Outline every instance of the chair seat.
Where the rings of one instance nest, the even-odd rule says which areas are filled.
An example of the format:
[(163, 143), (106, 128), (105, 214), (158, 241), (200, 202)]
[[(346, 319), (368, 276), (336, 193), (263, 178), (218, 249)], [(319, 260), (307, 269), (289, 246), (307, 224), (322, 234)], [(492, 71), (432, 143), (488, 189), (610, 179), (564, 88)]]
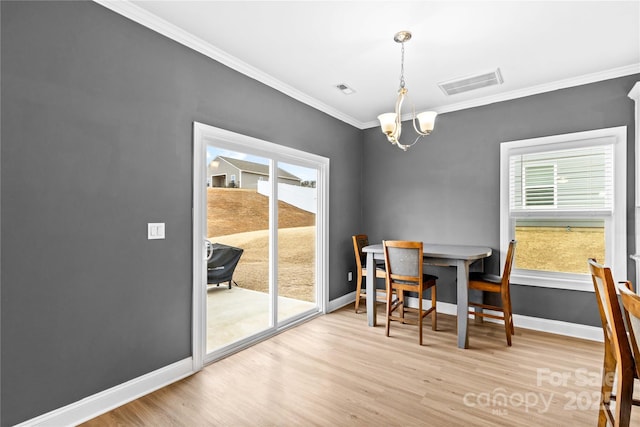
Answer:
[(469, 289), (491, 292), (497, 293), (501, 292), (502, 286), (502, 281), (500, 276), (489, 274), (482, 274), (478, 275), (470, 276), (468, 284)]
[(471, 272), (469, 275), (469, 280), (472, 281), (481, 281), (499, 284), (501, 284), (502, 280), (501, 276), (492, 274), (488, 274), (480, 272)]
[[(423, 283), (426, 285), (428, 282), (435, 281), (439, 278), (438, 277), (430, 274), (423, 273)], [(414, 286), (417, 282), (412, 282), (400, 280), (396, 280), (395, 282), (399, 284), (405, 284)], [(430, 284), (431, 287), (434, 284)], [(427, 289), (425, 286), (425, 290)]]

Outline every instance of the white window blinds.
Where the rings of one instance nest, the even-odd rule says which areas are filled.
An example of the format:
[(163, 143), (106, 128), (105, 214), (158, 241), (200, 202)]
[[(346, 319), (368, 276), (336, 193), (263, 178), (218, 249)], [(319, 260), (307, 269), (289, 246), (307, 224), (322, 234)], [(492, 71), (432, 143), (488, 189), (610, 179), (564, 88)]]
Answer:
[[(509, 153), (509, 209), (511, 217), (531, 217), (570, 216), (575, 217), (612, 215), (614, 203), (613, 168), (613, 139), (600, 138), (592, 141), (574, 141), (570, 144), (546, 144), (521, 150), (515, 149)], [(579, 142), (582, 147), (575, 147)]]

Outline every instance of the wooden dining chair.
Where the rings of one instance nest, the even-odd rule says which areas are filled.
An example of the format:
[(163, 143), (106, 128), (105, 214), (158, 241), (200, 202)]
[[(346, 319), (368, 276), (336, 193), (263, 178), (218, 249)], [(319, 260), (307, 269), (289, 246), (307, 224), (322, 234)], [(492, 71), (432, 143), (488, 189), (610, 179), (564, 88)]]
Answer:
[[(593, 282), (604, 335), (604, 357), (598, 421), (598, 426), (605, 427), (609, 421), (614, 426), (629, 426), (632, 405), (640, 403), (632, 401), (634, 381), (637, 373), (629, 341), (617, 295), (616, 288), (610, 269), (601, 265), (594, 259), (589, 259), (588, 262)], [(613, 394), (614, 383), (616, 388)], [(611, 405), (613, 400), (615, 404)]]
[[(508, 347), (512, 345), (512, 336), (515, 332), (510, 294), (510, 276), (515, 255), (516, 244), (516, 240), (510, 240), (503, 271), (502, 276), (480, 273), (470, 273), (468, 288), (484, 292), (499, 294), (501, 299), (501, 306), (474, 302), (469, 302), (469, 306), (476, 309), (468, 311), (479, 319), (484, 317), (502, 320), (504, 324), (507, 343)], [(488, 309), (502, 314), (487, 313), (482, 310)]]
[[(436, 297), (436, 276), (423, 273), (423, 243), (408, 241), (383, 241), (383, 246), (386, 274), (386, 296), (387, 300), (386, 311), (386, 337), (390, 332), (390, 322), (395, 321), (407, 324), (417, 324), (419, 332), (419, 345), (423, 344), (423, 319), (431, 313), (432, 328), (435, 332), (437, 328)], [(405, 298), (405, 292), (417, 292), (418, 308), (408, 307)], [(425, 310), (423, 308), (423, 294), (427, 289), (431, 289), (431, 307)], [(418, 318), (407, 317), (407, 313), (416, 313)]]
[[(386, 290), (376, 288), (375, 283), (365, 285), (368, 287), (363, 288), (363, 277), (366, 277), (367, 273), (366, 264), (366, 257), (362, 250), (364, 247), (369, 245), (368, 236), (363, 234), (352, 235), (354, 251), (356, 262), (356, 273), (357, 277), (355, 307), (355, 312), (358, 313), (359, 306), (361, 299), (366, 297), (366, 291), (372, 291), (376, 293), (376, 301), (382, 302), (387, 301), (382, 297), (382, 293)], [(376, 266), (375, 277), (384, 279), (387, 276), (383, 266)]]
[(633, 356), (635, 365), (635, 370), (636, 378), (640, 378), (640, 295), (634, 292), (630, 281), (618, 283), (618, 288), (619, 291), (624, 313)]

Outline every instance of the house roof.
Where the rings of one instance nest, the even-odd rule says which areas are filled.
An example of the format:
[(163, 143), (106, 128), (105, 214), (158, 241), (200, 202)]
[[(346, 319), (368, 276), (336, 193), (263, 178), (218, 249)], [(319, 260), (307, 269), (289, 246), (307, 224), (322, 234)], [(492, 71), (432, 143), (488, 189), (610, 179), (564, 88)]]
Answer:
[[(227, 157), (221, 156), (217, 156), (216, 159), (220, 159), (228, 163), (242, 171), (248, 172), (256, 174), (268, 176), (269, 174), (269, 169), (268, 165)], [(300, 178), (278, 167), (278, 177), (288, 179), (300, 181)]]

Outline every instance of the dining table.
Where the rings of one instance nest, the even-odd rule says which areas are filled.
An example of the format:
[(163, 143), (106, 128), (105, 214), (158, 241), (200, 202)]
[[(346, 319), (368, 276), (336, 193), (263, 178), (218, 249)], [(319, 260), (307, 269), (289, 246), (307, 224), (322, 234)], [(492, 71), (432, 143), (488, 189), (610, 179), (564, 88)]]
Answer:
[[(469, 308), (468, 297), (468, 286), (470, 265), (475, 262), (491, 256), (493, 250), (489, 247), (447, 244), (433, 244), (423, 243), (423, 264), (434, 266), (456, 267), (457, 299), (457, 344), (459, 348), (468, 348), (468, 312)], [(384, 260), (383, 244), (373, 244), (364, 247), (363, 251), (366, 255), (366, 282), (368, 288), (375, 287), (375, 268), (376, 260)], [(376, 308), (376, 292), (366, 292), (367, 322), (370, 327), (376, 326), (377, 313)]]

